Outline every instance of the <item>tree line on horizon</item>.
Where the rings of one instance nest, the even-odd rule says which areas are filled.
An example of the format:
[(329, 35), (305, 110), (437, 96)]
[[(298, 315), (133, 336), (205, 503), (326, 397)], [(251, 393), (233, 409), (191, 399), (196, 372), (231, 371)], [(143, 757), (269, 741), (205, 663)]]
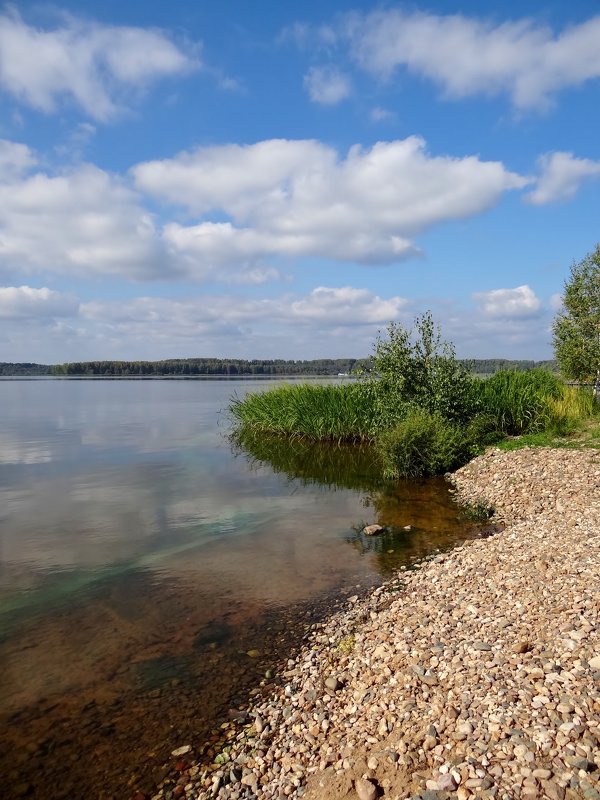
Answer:
[[(0, 376), (73, 376), (116, 377), (204, 376), (332, 376), (353, 374), (370, 370), (372, 359), (329, 359), (295, 360), (278, 359), (270, 360), (252, 359), (189, 358), (151, 361), (135, 361), (101, 360), (47, 365), (28, 362), (0, 362)], [(481, 375), (493, 374), (500, 370), (525, 371), (540, 367), (554, 371), (558, 369), (556, 360), (464, 359), (459, 361), (472, 372)]]

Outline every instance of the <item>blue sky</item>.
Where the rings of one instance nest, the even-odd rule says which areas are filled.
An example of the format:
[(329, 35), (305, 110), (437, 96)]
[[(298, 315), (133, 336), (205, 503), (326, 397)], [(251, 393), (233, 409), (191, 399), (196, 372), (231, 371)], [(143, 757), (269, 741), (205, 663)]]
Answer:
[(151, 0), (81, 0), (56, 4), (28, 2), (0, 5), (0, 360), (50, 362), (104, 358), (128, 359), (209, 356), (259, 358), (363, 357), (392, 319), (409, 325), (417, 314), (430, 309), (461, 357), (551, 358), (551, 325), (570, 266), (597, 244), (600, 198), (600, 17), (596, 1), (516, 3), (447, 2), (411, 3), (233, 1), (216, 4)]

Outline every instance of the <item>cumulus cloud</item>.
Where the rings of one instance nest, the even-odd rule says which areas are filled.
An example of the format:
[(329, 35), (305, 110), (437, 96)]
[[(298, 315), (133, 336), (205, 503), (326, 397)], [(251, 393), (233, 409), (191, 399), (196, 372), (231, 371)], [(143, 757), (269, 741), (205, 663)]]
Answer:
[(498, 289), (473, 294), (473, 298), (478, 303), (480, 311), (484, 316), (491, 317), (524, 318), (536, 316), (540, 312), (541, 303), (531, 288), (527, 285), (523, 285), (510, 289)]
[(325, 325), (385, 324), (392, 320), (396, 320), (409, 304), (409, 301), (399, 296), (383, 299), (368, 290), (351, 287), (330, 288), (321, 286), (314, 289), (304, 298), (291, 302), (290, 311), (293, 318), (303, 322), (317, 321)]
[(573, 198), (584, 181), (600, 178), (600, 161), (577, 158), (570, 152), (552, 152), (541, 157), (538, 161), (541, 173), (534, 190), (527, 195), (525, 199), (535, 205), (540, 205), (569, 200)]
[(412, 237), (438, 223), (476, 215), (496, 204), (505, 191), (522, 188), (529, 180), (506, 170), (500, 162), (485, 162), (476, 157), (430, 156), (421, 137), (410, 137), (404, 140), (377, 143), (370, 149), (353, 146), (344, 158), (333, 149), (317, 141), (269, 140), (246, 146), (235, 145), (201, 148), (167, 160), (146, 162), (131, 170), (138, 189), (171, 203), (186, 206), (193, 215), (217, 214), (231, 218), (224, 222), (201, 221), (195, 225), (171, 224), (164, 231), (170, 245), (178, 250), (223, 263), (235, 258), (255, 259), (275, 255), (291, 257), (316, 256), (362, 263), (392, 263), (418, 252)]
[[(430, 155), (422, 138), (377, 143), (369, 149), (353, 146), (345, 156), (317, 141), (270, 140), (247, 146), (233, 145), (202, 148), (166, 160), (140, 163), (126, 176), (113, 175), (85, 162), (53, 175), (36, 168), (34, 156), (24, 145), (0, 141), (0, 270), (11, 283), (15, 274), (58, 274), (78, 277), (117, 276), (127, 280), (187, 280), (253, 284), (282, 279), (282, 265), (296, 258), (321, 258), (365, 264), (390, 264), (419, 253), (416, 236), (439, 223), (475, 216), (498, 203), (504, 192), (528, 186), (528, 179), (507, 170), (500, 162), (485, 162), (474, 156), (458, 158)], [(163, 208), (161, 218), (147, 209), (148, 194), (170, 205), (186, 207), (191, 218), (175, 221), (172, 207)]]
[(199, 60), (192, 48), (176, 45), (163, 31), (133, 27), (104, 25), (68, 16), (61, 17), (60, 25), (51, 29), (42, 29), (27, 24), (13, 7), (0, 14), (0, 87), (23, 103), (44, 112), (54, 112), (63, 99), (74, 102), (93, 118), (103, 121), (109, 120), (119, 111), (123, 92), (141, 89), (161, 78), (184, 74), (199, 67)]
[(167, 250), (155, 228), (151, 215), (139, 206), (136, 194), (116, 179), (89, 164), (57, 177), (38, 172), (19, 180), (10, 180), (0, 184), (0, 261), (5, 269), (20, 270), (26, 273), (54, 273), (84, 278), (96, 275), (118, 275), (125, 278), (149, 278), (167, 275), (175, 269), (169, 261)]
[(348, 41), (351, 55), (364, 69), (379, 76), (390, 77), (397, 68), (404, 68), (439, 85), (448, 98), (461, 98), (476, 95), (508, 95), (516, 108), (523, 109), (544, 107), (562, 89), (579, 86), (600, 76), (600, 15), (555, 33), (549, 27), (528, 19), (502, 23), (461, 15), (437, 15), (424, 12), (391, 9), (372, 12), (366, 15), (355, 14), (347, 16), (341, 26), (340, 34)]
[(335, 67), (312, 67), (305, 76), (304, 81), (304, 85), (312, 101), (324, 105), (335, 105), (350, 96), (352, 90), (350, 78)]
[(78, 313), (79, 303), (77, 299), (71, 295), (61, 293), (45, 287), (38, 289), (24, 285), (17, 287), (0, 287), (0, 320), (29, 319), (36, 319), (41, 320), (46, 318), (69, 317), (74, 316)]

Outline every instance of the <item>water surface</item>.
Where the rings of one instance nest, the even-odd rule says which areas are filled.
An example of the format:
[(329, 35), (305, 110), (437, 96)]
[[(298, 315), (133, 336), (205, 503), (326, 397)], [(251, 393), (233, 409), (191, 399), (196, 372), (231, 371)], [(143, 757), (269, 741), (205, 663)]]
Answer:
[[(172, 749), (190, 742), (199, 752), (229, 711), (242, 706), (267, 669), (273, 671), (301, 640), (308, 624), (337, 599), (377, 584), (402, 564), (411, 563), (468, 535), (442, 480), (386, 484), (375, 479), (371, 454), (365, 450), (263, 441), (231, 445), (224, 410), (231, 394), (266, 388), (264, 381), (110, 380), (4, 380), (0, 382), (0, 660), (0, 765), (9, 797), (130, 797), (139, 789), (151, 792)], [(360, 533), (364, 524), (376, 521), (389, 527), (385, 536), (370, 540)]]

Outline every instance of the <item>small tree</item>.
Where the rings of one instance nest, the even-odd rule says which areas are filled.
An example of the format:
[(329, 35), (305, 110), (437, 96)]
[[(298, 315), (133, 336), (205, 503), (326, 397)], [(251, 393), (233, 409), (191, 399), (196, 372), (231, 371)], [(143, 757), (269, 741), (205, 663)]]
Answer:
[(563, 304), (564, 308), (556, 317), (553, 324), (553, 341), (555, 353), (561, 370), (565, 377), (583, 382), (595, 382), (595, 395), (600, 389), (600, 244), (580, 262), (572, 264), (570, 278), (565, 282)]
[(443, 341), (440, 329), (435, 324), (430, 311), (416, 318), (413, 329), (407, 329), (397, 323), (390, 323), (386, 337), (379, 336), (375, 345), (373, 364), (379, 421), (382, 427), (393, 425), (404, 417), (409, 409), (417, 408), (439, 414), (445, 419), (461, 422), (468, 420), (474, 413), (476, 402), (473, 380), (466, 369), (456, 360), (454, 348), (450, 343)]

